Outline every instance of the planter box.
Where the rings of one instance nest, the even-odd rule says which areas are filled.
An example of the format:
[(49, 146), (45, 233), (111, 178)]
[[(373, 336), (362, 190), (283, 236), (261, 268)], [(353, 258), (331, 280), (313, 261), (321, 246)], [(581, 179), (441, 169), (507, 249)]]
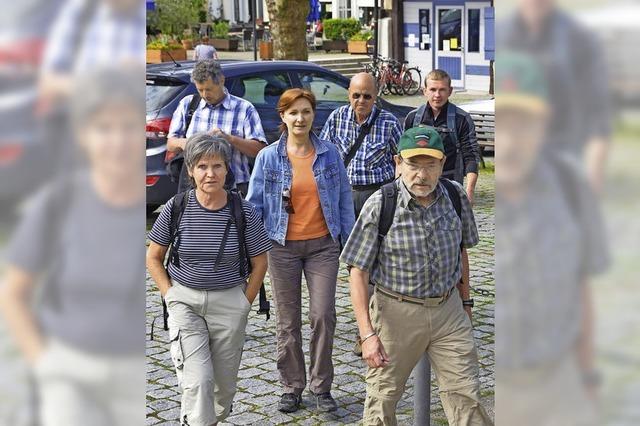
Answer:
[(182, 43), (183, 48), (186, 50), (192, 50), (193, 48), (193, 41), (191, 40), (183, 40)]
[(169, 50), (161, 49), (146, 49), (146, 63), (152, 63), (171, 62), (172, 58), (177, 61), (186, 60), (187, 53), (185, 49), (173, 49)]
[(229, 51), (237, 51), (238, 47), (238, 39), (210, 39), (210, 43), (216, 50)]
[(324, 41), (323, 42), (322, 49), (326, 51), (327, 53), (332, 50), (338, 50), (344, 53), (347, 49), (347, 42), (342, 40), (326, 40)]
[(368, 53), (367, 46), (367, 41), (348, 41), (348, 52), (352, 54), (366, 54)]
[(271, 41), (260, 41), (259, 49), (260, 57), (263, 60), (272, 60), (273, 58), (273, 42)]

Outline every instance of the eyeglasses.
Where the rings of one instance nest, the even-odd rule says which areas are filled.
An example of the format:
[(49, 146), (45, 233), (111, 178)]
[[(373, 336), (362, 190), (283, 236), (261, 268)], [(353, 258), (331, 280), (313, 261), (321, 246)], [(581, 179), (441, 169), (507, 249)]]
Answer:
[(438, 171), (440, 169), (441, 165), (440, 163), (431, 163), (427, 165), (423, 166), (404, 160), (404, 162), (407, 166), (410, 172), (416, 172), (423, 171), (431, 173)]
[(294, 214), (295, 213), (292, 202), (291, 197), (291, 193), (289, 188), (285, 188), (282, 193), (282, 198), (285, 203), (286, 203), (285, 208), (286, 213), (290, 214)]
[(363, 97), (364, 100), (370, 100), (374, 97), (370, 94), (363, 94), (359, 93), (355, 92), (357, 93), (352, 93), (351, 97), (356, 100), (360, 98), (361, 97)]

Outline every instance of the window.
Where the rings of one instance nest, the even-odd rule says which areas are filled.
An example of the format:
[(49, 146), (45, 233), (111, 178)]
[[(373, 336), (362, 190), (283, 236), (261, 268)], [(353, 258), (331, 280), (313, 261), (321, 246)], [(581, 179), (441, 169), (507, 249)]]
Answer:
[(430, 9), (419, 9), (419, 32), (420, 36), (419, 43), (419, 50), (429, 50), (431, 47), (431, 40), (430, 17)]
[(461, 31), (462, 13), (461, 9), (440, 9), (438, 16), (438, 51), (461, 51)]
[(480, 9), (468, 9), (468, 36), (467, 45), (468, 47), (467, 52), (480, 52)]
[(318, 107), (337, 108), (348, 103), (348, 91), (347, 87), (343, 85), (332, 76), (314, 71), (308, 71), (304, 72), (300, 72), (299, 76), (302, 88), (312, 91), (316, 97)]
[(232, 94), (242, 98), (250, 102), (256, 107), (263, 106), (269, 106), (275, 108), (280, 97), (284, 91), (291, 87), (288, 79), (285, 74), (275, 74), (269, 73), (258, 76), (244, 76), (237, 79), (230, 92)]

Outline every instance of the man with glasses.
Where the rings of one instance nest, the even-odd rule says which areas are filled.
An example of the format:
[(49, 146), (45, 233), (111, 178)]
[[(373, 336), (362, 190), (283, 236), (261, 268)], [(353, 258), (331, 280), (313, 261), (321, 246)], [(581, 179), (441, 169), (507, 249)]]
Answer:
[(450, 77), (444, 70), (434, 69), (425, 77), (424, 95), (427, 99), (427, 103), (410, 112), (404, 120), (404, 130), (422, 125), (432, 126), (438, 129), (442, 135), (447, 159), (444, 166), (443, 177), (456, 181), (461, 184), (466, 176), (466, 195), (473, 205), (475, 188), (478, 176), (478, 165), (480, 157), (480, 151), (476, 136), (474, 122), (469, 114), (449, 101), (453, 90)]
[(343, 158), (352, 189), (356, 218), (366, 200), (370, 196), (384, 184), (393, 180), (395, 175), (393, 159), (402, 130), (400, 122), (390, 113), (376, 106), (377, 91), (376, 82), (372, 75), (363, 72), (352, 77), (349, 88), (349, 104), (339, 108), (330, 115), (322, 130), (320, 138), (334, 143), (338, 148)]
[[(371, 196), (364, 206), (341, 255), (341, 261), (349, 265), (351, 297), (361, 338), (363, 357), (369, 367), (366, 376), (367, 391), (364, 407), (363, 425), (396, 425), (396, 405), (404, 393), (407, 380), (421, 357), (427, 353), (435, 372), (444, 410), (450, 425), (488, 425), (492, 424), (480, 401), (478, 359), (470, 320), (472, 300), (468, 300), (468, 287), (462, 286), (462, 251), (477, 244), (479, 239), (472, 209), (461, 184), (440, 180), (446, 159), (442, 138), (434, 127), (417, 127), (405, 131), (400, 139), (396, 164), (401, 177)], [(381, 230), (381, 225), (389, 212), (392, 220), (387, 230)], [(369, 304), (368, 286), (371, 281), (376, 287)], [(389, 202), (395, 209), (388, 210)]]

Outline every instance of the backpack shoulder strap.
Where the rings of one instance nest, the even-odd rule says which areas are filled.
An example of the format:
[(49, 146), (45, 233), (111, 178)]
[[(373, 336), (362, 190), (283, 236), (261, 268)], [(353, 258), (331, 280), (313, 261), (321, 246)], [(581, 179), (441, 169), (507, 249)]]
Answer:
[(167, 267), (170, 262), (179, 268), (179, 260), (178, 251), (179, 241), (176, 241), (179, 225), (188, 202), (190, 191), (184, 191), (186, 192), (179, 193), (174, 196), (171, 210), (170, 221), (170, 252), (167, 261)]
[(450, 101), (447, 110), (447, 127), (452, 138), (457, 148), (458, 145), (458, 138), (456, 124), (456, 115), (458, 107)]
[(417, 127), (421, 124), (426, 108), (426, 104), (423, 104), (416, 110), (415, 115), (413, 121), (412, 127)]
[(240, 275), (244, 276), (247, 271), (251, 273), (251, 265), (246, 244), (246, 219), (243, 208), (241, 195), (236, 191), (229, 191), (230, 211), (230, 215), (237, 231), (239, 248), (239, 259)]
[(460, 195), (454, 184), (450, 180), (445, 178), (441, 178), (440, 181), (446, 189), (448, 197), (452, 203), (458, 217), (462, 220), (461, 211), (462, 205), (461, 207), (461, 202)]
[(380, 211), (380, 216), (378, 226), (378, 242), (381, 244), (388, 232), (393, 222), (394, 214), (396, 209), (397, 201), (398, 189), (396, 185), (396, 180), (382, 186), (382, 201)]
[(190, 125), (194, 114), (200, 102), (201, 98), (199, 94), (200, 93), (195, 93), (192, 98), (189, 104), (185, 121), (185, 135)]

